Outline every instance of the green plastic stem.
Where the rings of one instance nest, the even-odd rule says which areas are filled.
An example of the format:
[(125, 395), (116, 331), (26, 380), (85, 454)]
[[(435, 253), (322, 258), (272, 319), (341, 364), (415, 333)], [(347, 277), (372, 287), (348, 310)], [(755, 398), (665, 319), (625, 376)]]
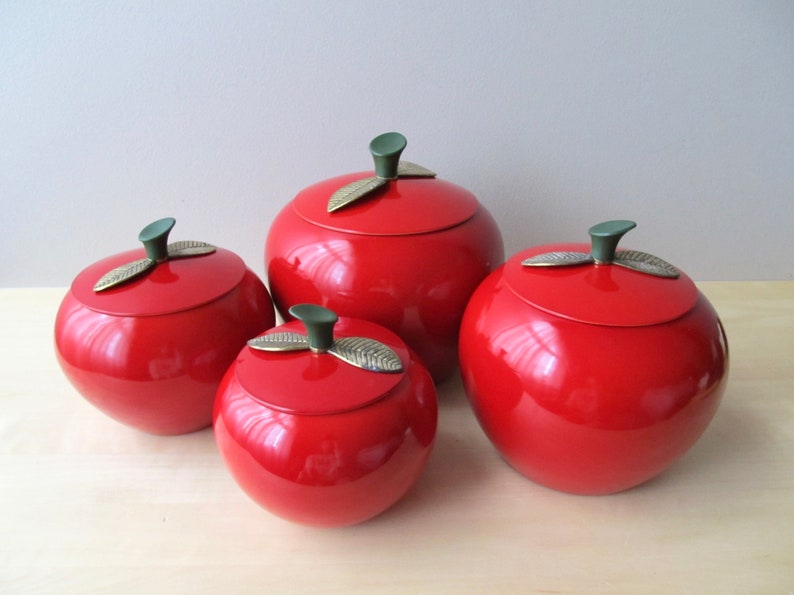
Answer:
[(322, 353), (328, 351), (333, 344), (333, 329), (335, 324), (338, 320), (338, 316), (332, 311), (319, 305), (309, 304), (300, 304), (292, 306), (288, 312), (294, 317), (303, 323), (306, 329), (310, 348), (313, 352)]
[(635, 227), (636, 227), (636, 222), (625, 220), (614, 220), (597, 224), (591, 227), (588, 231), (591, 237), (591, 255), (596, 262), (602, 264), (607, 264), (613, 262), (616, 250), (619, 242), (623, 235)]
[(138, 237), (139, 241), (143, 242), (146, 252), (148, 258), (156, 262), (160, 262), (165, 261), (168, 257), (168, 236), (175, 223), (175, 219), (170, 217), (161, 219), (149, 224), (141, 230)]
[(392, 179), (396, 179), (398, 174), (399, 159), (407, 144), (406, 138), (402, 134), (395, 132), (388, 132), (378, 136), (371, 141), (369, 148), (375, 163), (375, 171), (377, 176), (381, 178)]

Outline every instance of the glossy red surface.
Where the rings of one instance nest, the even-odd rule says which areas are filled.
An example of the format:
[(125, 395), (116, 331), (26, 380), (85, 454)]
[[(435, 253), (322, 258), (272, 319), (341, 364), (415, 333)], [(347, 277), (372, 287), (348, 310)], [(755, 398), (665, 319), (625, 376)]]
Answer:
[[(460, 320), (470, 295), (484, 277), (503, 261), (504, 255), (501, 235), (491, 215), (479, 205), (465, 221), (436, 230), (440, 224), (455, 221), (472, 208), (471, 194), (459, 187), (432, 179), (398, 179), (377, 195), (338, 212), (344, 219), (344, 228), (351, 231), (359, 219), (366, 222), (365, 232), (340, 231), (310, 222), (298, 213), (294, 201), (282, 209), (270, 228), (265, 247), (265, 264), (274, 301), (283, 318), (290, 319), (286, 309), (297, 303), (314, 303), (327, 307), (341, 315), (369, 320), (394, 331), (417, 353), (436, 381), (449, 377), (457, 368), (457, 339)], [(320, 185), (323, 193), (301, 195), (301, 209), (306, 211), (306, 201), (312, 200), (324, 209), (328, 199), (326, 185)], [(432, 232), (408, 234), (404, 232), (424, 217), (433, 221)], [(395, 213), (403, 210), (395, 208), (405, 197), (420, 210), (406, 209), (411, 215), (399, 222)], [(445, 211), (457, 195), (461, 193), (463, 209)], [(435, 207), (435, 191), (441, 195), (452, 194)], [(379, 221), (381, 235), (372, 235), (374, 221)]]
[[(486, 279), (472, 296), (461, 325), (460, 354), (464, 385), (481, 427), (507, 462), (530, 479), (557, 490), (581, 494), (606, 494), (624, 490), (655, 477), (682, 456), (698, 439), (714, 415), (724, 391), (728, 368), (728, 343), (718, 317), (704, 296), (698, 292), (694, 306), (677, 318), (664, 323), (644, 326), (612, 326), (583, 323), (540, 310), (518, 297), (508, 284), (503, 267)], [(606, 265), (599, 274), (638, 275), (642, 274)], [(596, 294), (583, 293), (581, 299), (591, 298), (590, 308), (599, 309)]]
[[(275, 394), (279, 409), (268, 405), (271, 393), (252, 395), (242, 387), (236, 364), (232, 365), (221, 383), (215, 403), (214, 430), (219, 450), (234, 479), (251, 498), (268, 511), (285, 519), (302, 524), (327, 527), (351, 525), (365, 521), (388, 509), (407, 492), (420, 476), (434, 443), (437, 423), (437, 403), (435, 390), (429, 373), (404, 347), (400, 354), (405, 367), (404, 373), (397, 375), (398, 383), (384, 394), (356, 395), (354, 401), (365, 403), (350, 409), (324, 414), (293, 413), (284, 409), (305, 410), (307, 400), (327, 400), (327, 379), (318, 382), (312, 374), (321, 367), (341, 381), (376, 373), (354, 368), (330, 355), (305, 352), (266, 355), (289, 357), (292, 369), (301, 361), (303, 370), (288, 384), (295, 396), (295, 405), (285, 407), (282, 393)], [(345, 318), (338, 324), (358, 337), (363, 335), (355, 325), (346, 327)], [(259, 361), (264, 374), (273, 362)], [(246, 359), (249, 348), (245, 348), (237, 360)], [(350, 391), (361, 391), (360, 387), (348, 384)], [(247, 360), (249, 365), (256, 365), (256, 360)]]
[[(153, 434), (180, 434), (204, 428), (211, 424), (214, 396), (221, 378), (245, 342), (275, 324), (275, 313), (267, 290), (255, 274), (244, 268), (240, 280), (225, 293), (194, 307), (165, 314), (133, 316), (108, 314), (91, 309), (78, 300), (72, 288), (66, 295), (58, 311), (55, 324), (55, 344), (57, 358), (67, 378), (86, 399), (109, 416), (125, 424)], [(122, 291), (134, 292), (136, 283), (174, 284), (165, 293), (201, 296), (201, 277), (179, 273), (210, 256), (159, 264), (144, 281), (135, 281)], [(228, 264), (225, 255), (219, 263)]]

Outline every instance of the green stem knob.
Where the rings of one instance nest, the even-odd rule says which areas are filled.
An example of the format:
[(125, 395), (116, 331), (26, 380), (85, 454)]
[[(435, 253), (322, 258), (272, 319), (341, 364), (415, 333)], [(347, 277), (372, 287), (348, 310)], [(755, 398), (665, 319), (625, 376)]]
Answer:
[(596, 263), (605, 264), (611, 263), (614, 259), (617, 246), (622, 236), (636, 226), (636, 222), (625, 220), (614, 220), (600, 223), (591, 227), (588, 231), (591, 237), (591, 255)]
[(407, 140), (402, 134), (395, 132), (390, 132), (379, 135), (371, 141), (369, 148), (375, 163), (375, 171), (377, 176), (381, 178), (392, 179), (396, 179), (398, 175), (398, 169), (400, 156), (407, 144)]
[(334, 325), (338, 320), (338, 316), (332, 311), (319, 305), (309, 304), (300, 304), (292, 306), (288, 312), (294, 317), (303, 323), (306, 329), (310, 348), (313, 352), (320, 353), (326, 352), (334, 344), (333, 331)]
[(143, 242), (148, 259), (159, 262), (165, 261), (168, 257), (168, 236), (175, 223), (175, 219), (170, 217), (158, 220), (146, 226), (140, 233), (138, 237), (139, 241)]

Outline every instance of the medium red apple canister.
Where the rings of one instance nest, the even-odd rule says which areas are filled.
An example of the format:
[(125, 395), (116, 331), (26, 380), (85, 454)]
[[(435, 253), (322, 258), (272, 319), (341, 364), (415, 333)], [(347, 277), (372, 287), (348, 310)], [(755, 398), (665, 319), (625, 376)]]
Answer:
[(367, 321), (337, 316), (334, 312), (315, 304), (298, 304), (289, 309), (294, 320), (249, 341), (223, 379), (215, 403), (214, 432), (218, 448), (233, 478), (253, 500), (271, 513), (293, 522), (320, 527), (337, 527), (361, 523), (381, 513), (398, 501), (419, 479), (434, 443), (438, 416), (435, 387), (429, 373), (400, 338), (388, 329)]
[(687, 275), (663, 260), (640, 251), (617, 249), (618, 240), (636, 224), (630, 221), (609, 221), (590, 228), (591, 244), (565, 244), (535, 247), (516, 254), (482, 283), (474, 293), (462, 320), (460, 358), (465, 391), (482, 429), (508, 463), (534, 482), (565, 492), (596, 495), (622, 491), (654, 478), (681, 457), (700, 437), (715, 414), (725, 388), (728, 369), (727, 338), (715, 310)]
[(449, 377), (457, 368), (457, 342), (460, 320), (473, 289), (504, 259), (502, 236), (494, 220), (471, 192), (457, 185), (438, 179), (435, 173), (412, 163), (399, 160), (407, 141), (401, 134), (392, 132), (377, 136), (369, 145), (376, 169), (332, 178), (305, 188), (277, 215), (268, 233), (265, 246), (265, 263), (274, 303), (284, 319), (290, 319), (287, 308), (296, 303), (315, 303), (330, 308), (339, 315), (369, 320), (396, 332), (417, 353), (437, 382)]
[(199, 241), (179, 241), (168, 244), (168, 236), (176, 220), (167, 217), (145, 227), (138, 236), (145, 246), (100, 260), (77, 275), (61, 304), (55, 320), (55, 344), (57, 359), (67, 378), (85, 398), (103, 412), (122, 423), (151, 434), (176, 435), (211, 426), (213, 402), (219, 382), (247, 340), (275, 325), (275, 310), (265, 285), (233, 252)]

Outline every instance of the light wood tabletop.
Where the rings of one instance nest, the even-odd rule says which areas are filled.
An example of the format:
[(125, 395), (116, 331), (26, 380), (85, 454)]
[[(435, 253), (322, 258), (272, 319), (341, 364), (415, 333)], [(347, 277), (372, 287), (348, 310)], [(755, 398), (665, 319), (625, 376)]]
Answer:
[(222, 463), (210, 429), (178, 437), (155, 437), (121, 426), (92, 407), (72, 388), (55, 362), (52, 324), (65, 289), (0, 289), (0, 469), (3, 479), (0, 491), (0, 593), (262, 593), (279, 592), (518, 593), (794, 593), (794, 282), (700, 282), (726, 327), (730, 352), (730, 370), (726, 393), (711, 426), (689, 453), (663, 475), (635, 489), (603, 497), (571, 496), (541, 487), (520, 476), (502, 461), (479, 428), (457, 379), (439, 386), (439, 427), (435, 448), (421, 480), (397, 505), (367, 523), (343, 529), (312, 529), (280, 520), (257, 506), (236, 485)]

